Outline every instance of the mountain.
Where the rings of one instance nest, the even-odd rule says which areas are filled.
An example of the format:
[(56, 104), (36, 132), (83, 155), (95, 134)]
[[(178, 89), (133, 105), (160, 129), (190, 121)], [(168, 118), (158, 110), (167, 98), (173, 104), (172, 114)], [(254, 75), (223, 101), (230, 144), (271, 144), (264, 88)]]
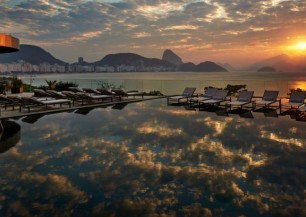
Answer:
[(221, 64), (223, 63), (216, 63), (219, 65), (226, 69), (226, 70), (231, 71), (237, 71), (237, 69), (236, 69), (231, 65), (227, 63)]
[(288, 55), (284, 54), (276, 56), (275, 56), (261, 61), (253, 64), (245, 68), (245, 70), (252, 71), (256, 71), (261, 68), (266, 66), (270, 66), (276, 68), (278, 70), (279, 67), (275, 67), (275, 65), (279, 65), (284, 62), (286, 62), (291, 58)]
[[(103, 66), (107, 66), (105, 65), (116, 67), (119, 65), (134, 66), (138, 71), (147, 70), (157, 70), (149, 67), (156, 67), (158, 71), (158, 67), (164, 67), (163, 71), (164, 70), (171, 71), (194, 72), (192, 71), (203, 72), (214, 72), (227, 71), (225, 68), (213, 62), (208, 61), (200, 63), (198, 66), (191, 62), (187, 63), (183, 63), (180, 57), (176, 55), (172, 50), (166, 49), (163, 54), (163, 59), (151, 58), (147, 58), (137, 54), (131, 53), (119, 53), (106, 55), (105, 57), (98, 61), (92, 63), (83, 61), (83, 58), (76, 62), (70, 65), (80, 65), (84, 66), (88, 65)], [(38, 65), (45, 62), (52, 64), (66, 65), (67, 63), (58, 59), (53, 56), (48, 52), (38, 46), (22, 44), (20, 47), (19, 51), (14, 53), (2, 54), (0, 56), (0, 63), (9, 63), (18, 62), (20, 59), (33, 65)]]
[(306, 69), (306, 55), (294, 56), (291, 57), (285, 54), (284, 54), (273, 57), (264, 60), (251, 65), (252, 66), (248, 66), (245, 70), (252, 71), (256, 71), (262, 68), (263, 67), (268, 66), (272, 67), (277, 71), (305, 71)]
[(276, 72), (276, 69), (273, 67), (269, 66), (265, 66), (257, 70), (259, 72)]
[(117, 53), (115, 54), (111, 54), (107, 55), (99, 61), (97, 61), (91, 64), (93, 64), (99, 66), (109, 65), (110, 66), (124, 65), (128, 65), (138, 67), (144, 66), (147, 67), (153, 67), (157, 66), (170, 67), (174, 68), (175, 67), (173, 64), (166, 61), (155, 58), (148, 58), (132, 53)]
[(210, 61), (206, 61), (201, 63), (196, 66), (195, 71), (200, 72), (227, 72), (229, 71), (219, 65), (215, 63)]
[(179, 56), (175, 54), (172, 50), (166, 49), (163, 54), (162, 59), (162, 60), (167, 61), (175, 65), (179, 65), (184, 63), (183, 62)]
[(178, 67), (178, 71), (185, 72), (191, 72), (196, 70), (196, 65), (194, 63), (190, 62), (186, 63), (184, 63), (179, 65)]
[(39, 65), (40, 63), (47, 62), (51, 64), (56, 64), (63, 65), (67, 64), (65, 62), (58, 59), (57, 59), (48, 52), (41, 48), (37, 46), (22, 44), (18, 52), (3, 54), (0, 55), (0, 63), (7, 63), (18, 62), (18, 60), (23, 60), (34, 65)]

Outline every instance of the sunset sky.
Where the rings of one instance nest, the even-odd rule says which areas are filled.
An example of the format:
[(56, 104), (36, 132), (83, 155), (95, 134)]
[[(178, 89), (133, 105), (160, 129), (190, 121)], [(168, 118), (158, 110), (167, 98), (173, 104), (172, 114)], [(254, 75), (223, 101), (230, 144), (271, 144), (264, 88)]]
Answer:
[(192, 62), (197, 63), (209, 60), (222, 63), (228, 63), (237, 67), (253, 63), (257, 61), (284, 53), (289, 54), (297, 54), (306, 53), (306, 0), (300, 0), (148, 0), (49, 0), (0, 0), (0, 33), (11, 34), (20, 39), (20, 44), (30, 44), (39, 46), (48, 51), (57, 58), (71, 63), (76, 61), (79, 56), (83, 56), (85, 61), (91, 62), (99, 60), (109, 53), (129, 52), (136, 53), (149, 58), (161, 58), (164, 49), (170, 49), (180, 56), (184, 62)]

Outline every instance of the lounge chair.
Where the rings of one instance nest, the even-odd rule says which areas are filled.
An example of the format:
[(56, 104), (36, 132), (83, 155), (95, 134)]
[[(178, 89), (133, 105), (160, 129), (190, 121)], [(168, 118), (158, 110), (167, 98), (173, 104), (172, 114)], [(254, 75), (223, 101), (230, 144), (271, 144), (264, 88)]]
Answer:
[(81, 88), (77, 87), (69, 87), (68, 89), (73, 92), (77, 93), (78, 92), (83, 92), (85, 91)]
[(169, 97), (167, 99), (167, 104), (176, 103), (181, 103), (181, 101), (188, 101), (189, 98), (192, 97), (196, 89), (197, 88), (190, 87), (186, 87), (182, 93), (181, 95)]
[(83, 88), (83, 91), (87, 93), (92, 94), (98, 95), (101, 94), (100, 92), (91, 88)]
[(306, 103), (304, 106), (299, 108), (298, 110), (304, 112), (306, 111)]
[(79, 92), (75, 93), (75, 94), (80, 96), (91, 101), (92, 100), (103, 100), (101, 101), (109, 99), (112, 103), (113, 99), (113, 97), (108, 95), (94, 95), (86, 93), (80, 92)]
[(280, 104), (280, 100), (277, 100), (277, 97), (278, 97), (279, 91), (275, 90), (265, 90), (261, 100), (257, 100), (253, 102), (253, 108), (255, 111), (256, 107), (256, 106), (267, 107), (269, 108), (270, 105), (277, 102), (278, 101)]
[(8, 106), (12, 106), (13, 107), (13, 111), (14, 109), (15, 104), (14, 100), (11, 99), (6, 96), (7, 95), (0, 94), (0, 113), (1, 111), (1, 106), (4, 105), (5, 110), (6, 110)]
[(203, 95), (190, 98), (189, 100), (190, 104), (197, 103), (199, 102), (197, 101), (202, 101), (206, 100), (211, 99), (218, 89), (216, 88), (210, 88), (206, 89)]
[(133, 96), (134, 99), (137, 96), (141, 96), (143, 100), (143, 96), (144, 94), (143, 92), (139, 92), (135, 90), (131, 91), (127, 91), (122, 88), (115, 88), (111, 90), (114, 94), (115, 96), (119, 97), (119, 98), (121, 101), (122, 97), (126, 97)]
[(74, 102), (78, 102), (82, 104), (83, 105), (84, 105), (84, 101), (86, 101), (86, 98), (82, 96), (75, 93), (76, 92), (68, 91), (62, 91), (61, 93), (65, 95), (67, 98), (67, 99), (71, 100), (73, 105), (76, 103)]
[(305, 98), (305, 92), (299, 91), (292, 91), (290, 95), (289, 100), (288, 102), (284, 103), (281, 104), (282, 107), (290, 107), (292, 109), (298, 109), (304, 104)]
[(100, 94), (107, 95), (114, 95), (115, 93), (111, 91), (113, 90), (106, 88), (98, 88), (97, 90)]
[(26, 108), (30, 113), (30, 108), (34, 107), (35, 108), (41, 106), (45, 106), (45, 108), (46, 108), (51, 105), (55, 105), (59, 104), (61, 108), (63, 104), (68, 104), (70, 108), (71, 106), (71, 101), (67, 99), (51, 99), (45, 100), (33, 97), (20, 97), (20, 109), (18, 110), (22, 111), (22, 108)]
[(238, 108), (242, 109), (244, 105), (251, 103), (252, 103), (252, 98), (254, 94), (254, 91), (242, 91), (240, 92), (239, 93), (237, 99), (235, 101), (231, 101), (225, 105), (227, 106), (225, 107), (229, 107), (231, 111), (232, 106), (233, 107), (240, 107)]
[(67, 98), (68, 98), (73, 101), (73, 105), (76, 102), (81, 102), (82, 105), (84, 105), (84, 102), (91, 103), (94, 101), (103, 100), (101, 101), (105, 100), (110, 99), (111, 102), (112, 100), (112, 96), (104, 95), (90, 95), (86, 93), (80, 92), (75, 92), (77, 93), (70, 91), (63, 91), (61, 92), (67, 96)]
[(55, 91), (56, 90), (46, 90), (46, 92), (52, 96), (54, 98), (59, 99), (63, 99), (67, 98), (66, 95), (63, 94), (63, 93)]
[(20, 97), (19, 96), (7, 95), (9, 96), (5, 96), (14, 103), (13, 104), (12, 107), (13, 105), (13, 109), (14, 111), (14, 106), (18, 106), (19, 108), (20, 104)]
[(211, 99), (200, 101), (198, 101), (199, 107), (203, 105), (208, 105), (215, 106), (213, 105), (218, 104), (222, 102), (226, 101), (227, 93), (228, 95), (228, 90), (217, 90), (215, 94), (213, 95)]
[(33, 89), (33, 91), (34, 95), (32, 96), (37, 97), (52, 97), (51, 94), (50, 94), (44, 90), (42, 89)]

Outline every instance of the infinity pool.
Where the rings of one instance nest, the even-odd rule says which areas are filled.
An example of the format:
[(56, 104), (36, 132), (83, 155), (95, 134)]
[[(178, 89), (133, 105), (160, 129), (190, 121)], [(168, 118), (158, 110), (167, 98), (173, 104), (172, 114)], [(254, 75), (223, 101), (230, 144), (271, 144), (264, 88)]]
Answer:
[(306, 132), (306, 122), (293, 120), (291, 115), (270, 115), (266, 113), (258, 112), (225, 115), (222, 111), (195, 111), (185, 106), (167, 106), (166, 99), (129, 104), (124, 106), (77, 110), (69, 113), (61, 113), (42, 116), (30, 116), (11, 121), (20, 125), (20, 140), (12, 146), (8, 146), (0, 155), (0, 216), (132, 216), (306, 216)]

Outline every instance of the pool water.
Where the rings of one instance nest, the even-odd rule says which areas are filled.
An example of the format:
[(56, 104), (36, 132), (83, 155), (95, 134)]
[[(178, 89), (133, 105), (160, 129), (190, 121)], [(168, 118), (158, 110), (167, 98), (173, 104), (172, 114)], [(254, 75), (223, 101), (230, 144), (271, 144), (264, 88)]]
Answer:
[(291, 115), (270, 115), (260, 112), (247, 112), (243, 114), (225, 114), (222, 110), (200, 111), (181, 106), (168, 106), (165, 99), (128, 104), (123, 106), (76, 110), (71, 112), (25, 117), (13, 121), (20, 126), (20, 140), (16, 144), (0, 154), (0, 216), (193, 216), (306, 216), (306, 166), (306, 122), (293, 120)]

